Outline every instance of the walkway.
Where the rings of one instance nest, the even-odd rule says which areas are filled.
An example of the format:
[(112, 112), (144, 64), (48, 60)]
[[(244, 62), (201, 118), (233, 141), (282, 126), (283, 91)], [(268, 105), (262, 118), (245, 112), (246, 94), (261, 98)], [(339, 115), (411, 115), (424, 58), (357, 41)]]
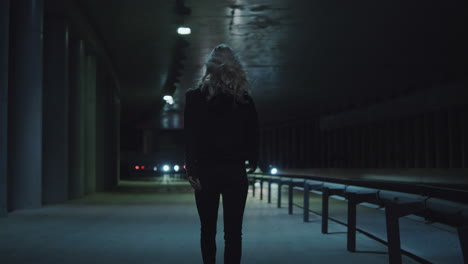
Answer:
[[(4, 264), (26, 263), (69, 264), (99, 263), (128, 264), (202, 263), (199, 248), (199, 222), (191, 190), (186, 183), (163, 186), (153, 182), (123, 182), (116, 192), (100, 193), (58, 205), (48, 206), (41, 209), (18, 211), (0, 220), (0, 258)], [(331, 221), (329, 230), (332, 234), (324, 235), (320, 233), (320, 221), (317, 215), (311, 214), (311, 222), (303, 223), (297, 207), (295, 216), (287, 215), (287, 208), (277, 209), (275, 203), (270, 204), (251, 197), (250, 189), (246, 208), (244, 224), (244, 248), (243, 263), (261, 264), (284, 263), (304, 264), (309, 263), (388, 263), (386, 247), (378, 242), (358, 233), (357, 240), (359, 253), (346, 252), (346, 227)], [(218, 223), (218, 263), (222, 263), (223, 244), (222, 221)], [(404, 257), (404, 263), (416, 263), (414, 260)], [(222, 220), (222, 206), (217, 219)]]

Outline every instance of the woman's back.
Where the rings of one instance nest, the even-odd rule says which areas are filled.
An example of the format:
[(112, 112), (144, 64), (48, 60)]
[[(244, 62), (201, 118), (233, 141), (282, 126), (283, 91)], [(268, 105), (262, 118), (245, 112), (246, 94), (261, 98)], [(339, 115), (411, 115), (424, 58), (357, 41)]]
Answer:
[(208, 100), (199, 87), (198, 89), (189, 90), (186, 95), (186, 103), (185, 126), (187, 141), (191, 156), (199, 162), (208, 161), (222, 161), (235, 160), (242, 161), (251, 159), (257, 155), (258, 132), (257, 115), (254, 103), (250, 96), (246, 94), (244, 98), (244, 102), (236, 102), (235, 96), (225, 93), (219, 94)]

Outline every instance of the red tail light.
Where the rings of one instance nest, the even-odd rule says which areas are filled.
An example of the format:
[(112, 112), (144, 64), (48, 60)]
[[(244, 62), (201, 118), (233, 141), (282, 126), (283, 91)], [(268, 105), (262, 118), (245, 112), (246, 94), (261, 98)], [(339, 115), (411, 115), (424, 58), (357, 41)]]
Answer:
[(136, 165), (138, 166), (135, 166), (135, 169), (138, 170), (140, 169), (140, 166)]

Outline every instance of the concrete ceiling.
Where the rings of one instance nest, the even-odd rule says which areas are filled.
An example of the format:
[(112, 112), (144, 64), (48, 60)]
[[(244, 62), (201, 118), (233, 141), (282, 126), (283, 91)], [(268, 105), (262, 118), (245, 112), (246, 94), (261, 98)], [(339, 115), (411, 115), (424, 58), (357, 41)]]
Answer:
[[(109, 51), (122, 85), (123, 122), (137, 123), (143, 120), (162, 118), (167, 127), (180, 127), (185, 90), (195, 85), (202, 72), (203, 61), (213, 47), (221, 43), (229, 44), (239, 53), (251, 80), (253, 96), (256, 101), (261, 120), (267, 123), (276, 122), (344, 109), (397, 96), (408, 91), (425, 89), (435, 84), (457, 82), (462, 78), (464, 61), (462, 54), (465, 45), (461, 38), (464, 34), (462, 3), (450, 0), (442, 2), (421, 1), (397, 1), (299, 0), (281, 0), (259, 1), (235, 0), (186, 0), (185, 5), (191, 8), (191, 16), (177, 15), (174, 11), (175, 1), (159, 0), (78, 0), (95, 25)], [(184, 51), (187, 58), (184, 62), (184, 71), (174, 95), (176, 103), (171, 106), (161, 104), (162, 88), (169, 71), (174, 44), (177, 37), (175, 31), (179, 25), (191, 26), (192, 34), (184, 38), (191, 44)], [(164, 110), (158, 115), (159, 108)]]

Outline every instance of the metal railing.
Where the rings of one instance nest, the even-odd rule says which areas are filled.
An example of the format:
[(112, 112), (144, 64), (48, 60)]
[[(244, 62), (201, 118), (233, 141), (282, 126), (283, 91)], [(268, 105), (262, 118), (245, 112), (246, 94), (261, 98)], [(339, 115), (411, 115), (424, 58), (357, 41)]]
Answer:
[(457, 228), (459, 241), (461, 246), (464, 263), (468, 263), (468, 204), (459, 201), (467, 201), (468, 192), (463, 190), (439, 189), (437, 187), (413, 184), (389, 183), (379, 181), (340, 179), (315, 176), (249, 174), (250, 181), (252, 186), (252, 194), (255, 198), (256, 190), (255, 182), (260, 182), (260, 199), (263, 200), (263, 186), (265, 181), (268, 185), (268, 203), (271, 203), (272, 194), (271, 185), (277, 183), (277, 207), (281, 208), (281, 200), (282, 186), (288, 186), (288, 213), (293, 214), (293, 189), (303, 189), (304, 204), (303, 209), (303, 221), (307, 222), (309, 218), (309, 198), (310, 192), (317, 191), (322, 194), (322, 234), (328, 233), (329, 207), (329, 197), (334, 194), (343, 197), (347, 200), (347, 251), (356, 252), (356, 223), (357, 205), (365, 202), (375, 204), (385, 209), (385, 217), (387, 232), (387, 244), (390, 264), (402, 264), (402, 252), (400, 238), (399, 218), (412, 214), (421, 216), (431, 221), (443, 223)]

